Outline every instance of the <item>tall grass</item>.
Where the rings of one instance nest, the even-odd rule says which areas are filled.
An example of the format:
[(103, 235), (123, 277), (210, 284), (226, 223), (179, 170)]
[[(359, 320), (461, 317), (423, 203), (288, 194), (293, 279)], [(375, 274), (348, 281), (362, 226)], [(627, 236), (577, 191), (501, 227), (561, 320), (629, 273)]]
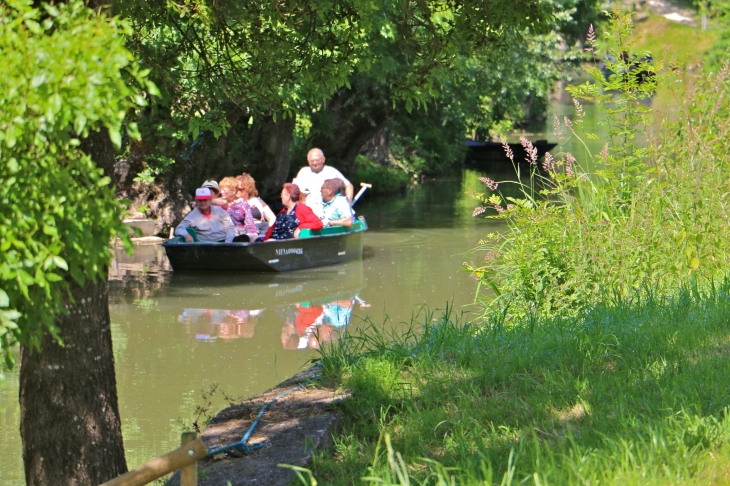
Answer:
[[(533, 146), (524, 139), (530, 178), (525, 183), (514, 160), (520, 197), (507, 196), (493, 180), (483, 179), (487, 188), (475, 213), (507, 219), (509, 231), (485, 237), (481, 262), (468, 268), (492, 294), (483, 296), (487, 311), (478, 322), (462, 322), (448, 311), (435, 322), (431, 315), (399, 332), (373, 326), (352, 334), (323, 350), (320, 358), (325, 379), (353, 394), (339, 404), (343, 422), (332, 451), (317, 454), (312, 469), (299, 477), (309, 484), (497, 484), (501, 485), (692, 484), (730, 483), (730, 283), (727, 269), (730, 262), (730, 111), (728, 66), (715, 76), (701, 77), (679, 73), (672, 64), (620, 61), (621, 52), (631, 50), (631, 19), (614, 13), (612, 41), (617, 62), (606, 63), (613, 74), (607, 80), (597, 68), (588, 69), (595, 82), (573, 88), (577, 116), (555, 121), (558, 139), (596, 137), (582, 131), (582, 102), (596, 102), (606, 115), (608, 137), (601, 153), (564, 153), (545, 159), (542, 173)], [(678, 110), (657, 120), (646, 100), (661, 86), (676, 94)], [(587, 46), (596, 53), (599, 49), (591, 32)]]
[(703, 290), (687, 284), (668, 297), (648, 291), (587, 309), (582, 318), (532, 317), (510, 326), (493, 319), (487, 326), (463, 323), (447, 314), (435, 323), (430, 316), (401, 333), (387, 333), (375, 326), (341, 340), (323, 352), (321, 359), (326, 380), (352, 391), (352, 397), (340, 402), (343, 426), (335, 438), (334, 450), (317, 455), (310, 474), (320, 484), (356, 484), (362, 481), (383, 484), (532, 484), (536, 485), (609, 484), (706, 484), (730, 481), (730, 304), (730, 281)]
[[(516, 182), (522, 190), (523, 198), (505, 198), (490, 180), (487, 193), (474, 195), (482, 203), (475, 215), (492, 208), (510, 225), (506, 234), (491, 234), (483, 241), (481, 262), (467, 266), (484, 286), (490, 287), (497, 296), (487, 295), (484, 301), (488, 310), (518, 320), (531, 314), (577, 316), (585, 309), (614, 294), (625, 298), (640, 289), (650, 289), (659, 293), (672, 291), (689, 278), (706, 282), (723, 275), (730, 262), (730, 161), (727, 154), (730, 149), (730, 78), (727, 65), (717, 74), (704, 77), (678, 73), (676, 66), (637, 60), (633, 67), (620, 60), (621, 52), (630, 51), (630, 18), (613, 15), (616, 62), (606, 63), (613, 73), (607, 81), (597, 67), (588, 68), (594, 82), (572, 88), (576, 110), (575, 118), (554, 119), (556, 136), (561, 142), (573, 137), (583, 141), (598, 136), (582, 132), (582, 101), (595, 102), (606, 115), (607, 135), (605, 149), (594, 155), (586, 148), (581, 154), (561, 153), (558, 157), (546, 156), (543, 173), (538, 171), (536, 158), (531, 158), (531, 183)], [(648, 104), (658, 86), (672, 91), (676, 98), (677, 112), (658, 116)], [(589, 39), (589, 49), (598, 50), (594, 39)], [(522, 141), (530, 151), (530, 141)]]

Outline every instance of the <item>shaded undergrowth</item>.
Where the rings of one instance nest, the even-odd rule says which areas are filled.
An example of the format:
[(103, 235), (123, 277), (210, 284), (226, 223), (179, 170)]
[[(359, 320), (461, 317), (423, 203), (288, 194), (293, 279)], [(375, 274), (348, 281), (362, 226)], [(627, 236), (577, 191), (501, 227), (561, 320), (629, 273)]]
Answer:
[(510, 327), (495, 321), (479, 324), (461, 321), (447, 312), (437, 322), (426, 316), (424, 325), (414, 321), (406, 331), (396, 332), (373, 326), (347, 337), (323, 351), (321, 358), (325, 378), (353, 393), (339, 405), (344, 422), (333, 449), (318, 455), (311, 471), (319, 484), (354, 484), (364, 481), (391, 484), (594, 484), (702, 484), (724, 482), (730, 477), (730, 422), (727, 417), (730, 400), (730, 281), (704, 291), (688, 285), (672, 296), (660, 297), (647, 292), (631, 301), (619, 300), (590, 309), (579, 319), (529, 317)]

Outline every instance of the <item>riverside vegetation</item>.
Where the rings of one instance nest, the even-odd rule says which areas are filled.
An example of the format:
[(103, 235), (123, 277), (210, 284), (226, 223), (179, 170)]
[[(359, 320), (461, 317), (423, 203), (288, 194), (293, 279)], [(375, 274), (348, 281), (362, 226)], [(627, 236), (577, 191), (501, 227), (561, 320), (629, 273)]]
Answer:
[[(331, 451), (317, 456), (311, 470), (299, 470), (303, 483), (348, 484), (367, 482), (382, 484), (707, 484), (727, 482), (730, 475), (730, 424), (727, 405), (730, 393), (730, 281), (728, 277), (728, 126), (730, 119), (727, 64), (718, 74), (683, 78), (671, 63), (640, 63), (632, 70), (620, 62), (607, 65), (614, 74), (606, 80), (597, 68), (588, 68), (594, 83), (574, 87), (576, 118), (555, 121), (556, 132), (563, 142), (568, 137), (596, 138), (581, 131), (581, 99), (600, 104), (608, 127), (608, 138), (601, 153), (564, 154), (546, 158), (542, 174), (531, 156), (529, 179), (518, 176), (519, 198), (502, 195), (499, 182), (484, 180), (490, 192), (474, 195), (482, 203), (475, 213), (506, 219), (508, 231), (487, 237), (481, 248), (482, 264), (467, 267), (479, 281), (484, 312), (480, 319), (464, 323), (447, 310), (438, 321), (427, 315), (422, 326), (414, 324), (400, 332), (374, 326), (344, 338), (321, 352), (324, 379), (353, 392), (341, 405), (343, 425)], [(645, 102), (659, 88), (676, 94), (678, 109), (657, 122)], [(615, 13), (611, 41), (615, 57), (630, 49), (631, 19)], [(587, 48), (598, 50), (591, 32)]]

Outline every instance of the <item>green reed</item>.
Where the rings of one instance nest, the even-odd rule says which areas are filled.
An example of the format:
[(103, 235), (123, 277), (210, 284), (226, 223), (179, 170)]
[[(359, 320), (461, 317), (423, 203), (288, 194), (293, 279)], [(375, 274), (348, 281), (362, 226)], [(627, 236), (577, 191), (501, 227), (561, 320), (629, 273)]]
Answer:
[(447, 313), (435, 321), (430, 314), (400, 332), (374, 326), (353, 333), (321, 352), (323, 380), (353, 393), (337, 406), (343, 421), (331, 450), (317, 454), (305, 484), (513, 484), (552, 485), (619, 484), (711, 484), (730, 479), (730, 304), (730, 279), (721, 284), (704, 287), (688, 284), (668, 296), (647, 289), (626, 299), (616, 295), (610, 302), (585, 309), (581, 318), (533, 316), (507, 325), (496, 317), (481, 324), (462, 322)]
[[(490, 288), (492, 292), (479, 294), (487, 313), (504, 315), (506, 319), (521, 319), (531, 314), (575, 316), (610, 295), (628, 296), (645, 287), (661, 292), (672, 291), (688, 278), (706, 282), (723, 274), (730, 261), (730, 197), (728, 182), (730, 178), (730, 99), (726, 96), (730, 87), (727, 64), (719, 73), (705, 76), (678, 73), (677, 65), (631, 58), (628, 64), (621, 60), (621, 53), (631, 48), (629, 18), (613, 14), (613, 55), (619, 61), (605, 62), (612, 74), (607, 80), (596, 66), (587, 69), (594, 82), (570, 88), (576, 109), (575, 118), (555, 119), (555, 136), (561, 142), (599, 138), (582, 130), (583, 102), (595, 103), (604, 112), (607, 135), (604, 149), (592, 155), (585, 144), (583, 154), (561, 153), (556, 157), (546, 155), (541, 173), (531, 142), (522, 140), (530, 159), (530, 182), (515, 181), (522, 193), (522, 198), (503, 197), (496, 183), (485, 178), (488, 193), (473, 195), (481, 203), (474, 215), (490, 210), (498, 212), (487, 216), (506, 219), (509, 230), (502, 234), (489, 234), (475, 254), (480, 260), (466, 266), (479, 281), (480, 288)], [(659, 116), (646, 104), (659, 88), (674, 94), (677, 112)], [(595, 39), (589, 38), (589, 50), (596, 51)]]

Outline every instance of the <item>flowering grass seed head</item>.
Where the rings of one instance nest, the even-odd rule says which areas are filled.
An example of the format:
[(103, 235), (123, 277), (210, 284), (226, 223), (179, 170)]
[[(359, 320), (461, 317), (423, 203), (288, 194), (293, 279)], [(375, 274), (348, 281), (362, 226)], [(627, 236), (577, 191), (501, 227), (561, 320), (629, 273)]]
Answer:
[(498, 189), (498, 183), (497, 183), (489, 178), (485, 177), (482, 177), (478, 179), (486, 185), (490, 190), (495, 191)]
[(537, 165), (537, 150), (529, 140), (525, 137), (520, 137), (521, 144), (525, 150), (527, 155), (528, 156), (524, 159), (528, 162), (533, 165)]
[(575, 121), (577, 122), (575, 123), (580, 123), (583, 121), (579, 118), (585, 117), (585, 113), (579, 101), (575, 98), (572, 99), (573, 103), (575, 107), (576, 115), (579, 119)]
[(577, 162), (574, 156), (569, 152), (567, 152), (566, 155), (566, 163), (567, 167), (570, 167)]
[(549, 171), (554, 170), (556, 166), (554, 159), (551, 154), (547, 152), (544, 157), (543, 166), (544, 170)]
[(500, 136), (500, 140), (507, 156), (511, 161), (515, 161), (513, 159), (513, 153), (511, 149), (504, 138)]
[(597, 44), (596, 41), (596, 36), (594, 28), (592, 24), (590, 24), (588, 32), (586, 39), (587, 39), (587, 43), (591, 46), (588, 48), (584, 48), (584, 50), (590, 52), (594, 52)]
[(558, 140), (561, 144), (563, 142), (562, 131), (562, 126), (559, 119), (555, 114), (554, 117), (553, 123), (554, 135)]
[(607, 160), (609, 153), (609, 147), (608, 143), (606, 143), (603, 148), (600, 152), (600, 157), (604, 162)]

